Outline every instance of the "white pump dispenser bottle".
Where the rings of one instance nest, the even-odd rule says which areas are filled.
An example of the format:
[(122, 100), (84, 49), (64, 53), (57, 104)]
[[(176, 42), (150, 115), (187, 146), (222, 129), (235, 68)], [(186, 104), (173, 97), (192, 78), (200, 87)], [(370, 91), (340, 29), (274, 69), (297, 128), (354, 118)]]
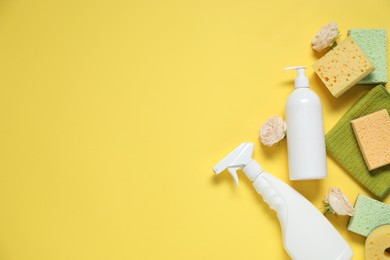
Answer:
[(281, 226), (283, 237), (284, 247), (293, 260), (350, 260), (353, 255), (352, 250), (344, 239), (318, 209), (299, 193), (281, 180), (270, 174), (263, 171), (262, 167), (252, 158), (254, 149), (254, 143), (243, 143), (228, 155), (214, 167), (213, 171), (218, 174), (227, 169), (238, 186), (238, 177), (236, 171), (241, 169), (252, 183), (255, 189), (263, 198), (265, 202), (269, 204), (270, 208), (276, 211)]
[(325, 140), (321, 101), (315, 92), (309, 89), (309, 81), (305, 74), (305, 66), (289, 67), (284, 70), (297, 70), (298, 74), (295, 80), (295, 89), (288, 98), (286, 105), (287, 142), (288, 151), (289, 173), (290, 180), (300, 180), (321, 179), (327, 177), (326, 153)]

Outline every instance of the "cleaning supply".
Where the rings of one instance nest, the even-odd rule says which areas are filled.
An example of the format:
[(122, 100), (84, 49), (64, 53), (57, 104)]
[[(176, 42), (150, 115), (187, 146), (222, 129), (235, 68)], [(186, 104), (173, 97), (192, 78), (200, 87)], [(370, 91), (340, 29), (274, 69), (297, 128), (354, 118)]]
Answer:
[(357, 83), (359, 84), (374, 84), (387, 83), (387, 75), (388, 71), (387, 60), (387, 33), (386, 29), (350, 29), (348, 34), (352, 37), (373, 64), (376, 69)]
[(367, 166), (369, 170), (372, 170), (381, 167), (385, 165), (390, 164), (390, 118), (388, 113), (386, 109), (381, 110), (373, 113), (359, 118), (351, 121), (355, 135), (364, 158)]
[(319, 179), (327, 177), (326, 153), (325, 140), (321, 101), (315, 92), (309, 89), (309, 81), (305, 74), (305, 67), (301, 66), (299, 67), (289, 67), (284, 70), (297, 70), (298, 74), (295, 80), (295, 89), (288, 98), (286, 105), (287, 142), (288, 152), (289, 172), (290, 180), (298, 180)]
[(355, 203), (355, 212), (354, 216), (350, 218), (348, 229), (353, 232), (363, 236), (366, 236), (376, 228), (380, 226), (390, 224), (390, 205), (381, 202), (363, 195), (359, 194)]
[(390, 95), (384, 86), (380, 85), (372, 89), (358, 100), (341, 118), (331, 130), (326, 134), (326, 144), (328, 153), (356, 179), (360, 183), (380, 199), (384, 199), (390, 190), (390, 166), (385, 166), (377, 169), (370, 172), (367, 168), (363, 157), (361, 153), (351, 125), (351, 121), (362, 116), (384, 109), (390, 112)]
[(348, 244), (330, 223), (311, 203), (295, 190), (288, 185), (272, 175), (263, 171), (262, 167), (252, 158), (254, 147), (254, 143), (243, 143), (233, 151), (219, 163), (214, 167), (213, 171), (218, 174), (227, 169), (232, 176), (238, 186), (238, 181), (237, 170), (242, 169), (246, 176), (252, 181), (255, 189), (264, 199), (269, 205), (276, 212), (282, 228), (284, 245), (287, 252), (294, 260), (335, 260), (352, 259), (353, 253)]
[(390, 225), (385, 225), (377, 228), (369, 234), (369, 235), (366, 240), (365, 245), (365, 256), (366, 260), (383, 260), (390, 259)]
[(314, 71), (329, 90), (333, 96), (338, 97), (341, 95), (374, 70), (374, 66), (351, 36), (349, 36), (342, 42), (316, 62), (313, 66)]

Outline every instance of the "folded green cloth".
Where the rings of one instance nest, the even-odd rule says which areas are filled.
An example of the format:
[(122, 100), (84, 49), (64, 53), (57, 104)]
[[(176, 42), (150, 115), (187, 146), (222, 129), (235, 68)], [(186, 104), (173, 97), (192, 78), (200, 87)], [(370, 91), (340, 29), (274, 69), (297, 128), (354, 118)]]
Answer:
[(384, 86), (378, 85), (360, 98), (342, 117), (338, 122), (326, 135), (326, 143), (328, 154), (332, 155), (354, 178), (380, 199), (382, 200), (386, 197), (390, 190), (390, 165), (375, 170), (370, 173), (367, 168), (363, 157), (353, 131), (351, 120), (355, 119), (360, 117), (386, 108), (390, 114), (390, 95)]

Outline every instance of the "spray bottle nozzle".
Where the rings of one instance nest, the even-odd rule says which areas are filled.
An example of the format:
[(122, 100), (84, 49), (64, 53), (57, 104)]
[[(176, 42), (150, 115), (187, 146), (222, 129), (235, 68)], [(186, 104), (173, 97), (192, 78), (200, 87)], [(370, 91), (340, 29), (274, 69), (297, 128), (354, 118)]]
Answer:
[(238, 187), (238, 177), (236, 172), (237, 170), (242, 168), (249, 164), (252, 160), (252, 157), (254, 149), (254, 144), (252, 143), (243, 143), (239, 146), (222, 160), (213, 168), (214, 173), (217, 174), (221, 173), (223, 171), (227, 168), (229, 172), (232, 176), (235, 181), (235, 182)]
[(294, 66), (290, 67), (287, 67), (283, 69), (286, 70), (297, 70), (298, 72), (298, 74), (295, 80), (295, 87), (298, 88), (305, 88), (309, 87), (309, 81), (305, 74), (305, 72), (306, 66)]

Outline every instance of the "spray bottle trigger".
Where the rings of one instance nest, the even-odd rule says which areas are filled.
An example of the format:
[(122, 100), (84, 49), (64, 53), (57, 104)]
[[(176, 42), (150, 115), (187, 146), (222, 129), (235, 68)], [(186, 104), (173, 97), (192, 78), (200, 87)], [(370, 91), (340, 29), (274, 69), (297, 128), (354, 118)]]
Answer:
[(238, 176), (237, 174), (237, 170), (241, 169), (239, 168), (241, 167), (229, 167), (228, 170), (231, 175), (233, 178), (235, 182), (237, 187), (239, 186)]

